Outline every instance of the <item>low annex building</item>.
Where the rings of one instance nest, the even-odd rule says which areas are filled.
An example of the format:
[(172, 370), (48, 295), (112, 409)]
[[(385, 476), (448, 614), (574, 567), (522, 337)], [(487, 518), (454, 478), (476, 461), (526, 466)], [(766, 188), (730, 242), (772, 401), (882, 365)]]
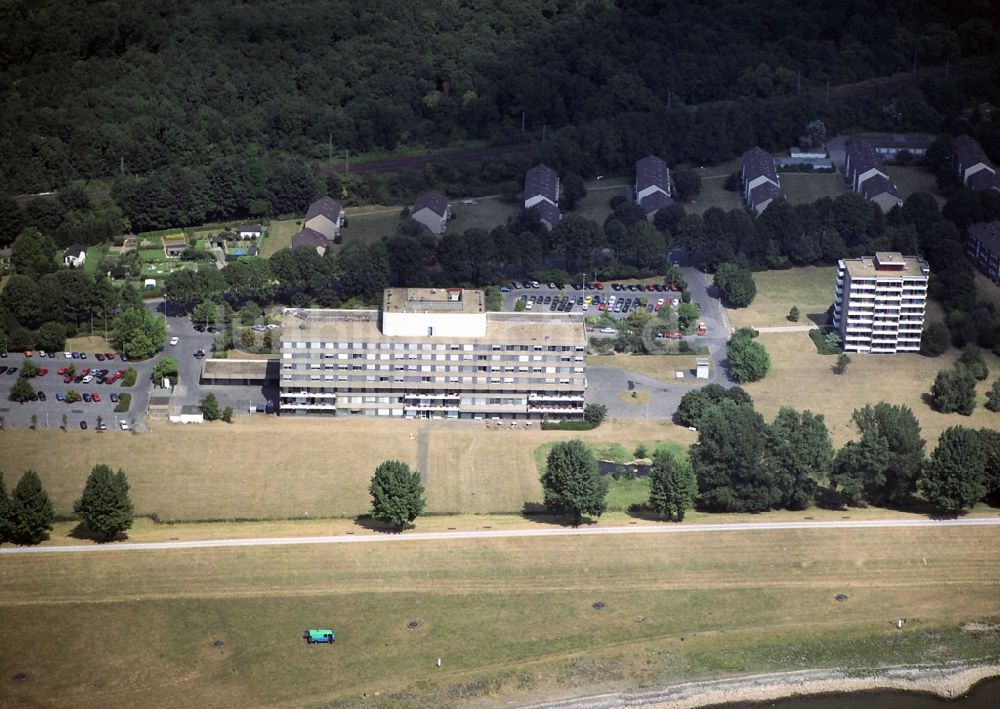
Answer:
[(311, 204), (303, 221), (301, 230), (293, 236), (291, 245), (293, 249), (302, 246), (314, 248), (322, 256), (340, 237), (340, 232), (345, 220), (343, 209), (340, 204), (327, 195)]
[(929, 268), (926, 262), (914, 256), (904, 256), (897, 252), (877, 252), (875, 256), (839, 260), (832, 326), (841, 334), (845, 352), (885, 353), (919, 352), (926, 304)]
[(580, 419), (584, 412), (586, 336), (583, 313), (538, 313), (486, 312), (482, 290), (393, 288), (385, 291), (381, 310), (285, 309), (281, 334), (281, 408), (284, 414), (369, 415), (414, 418), (495, 419)]
[(973, 190), (995, 189), (1000, 191), (1000, 179), (996, 174), (996, 169), (984, 152), (979, 142), (967, 135), (963, 134), (953, 139), (952, 144), (953, 160), (955, 168), (962, 183)]

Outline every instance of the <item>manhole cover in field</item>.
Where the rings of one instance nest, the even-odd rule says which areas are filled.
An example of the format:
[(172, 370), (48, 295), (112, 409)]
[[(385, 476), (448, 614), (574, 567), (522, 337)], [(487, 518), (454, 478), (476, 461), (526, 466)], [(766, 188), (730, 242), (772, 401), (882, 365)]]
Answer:
[(648, 620), (646, 616), (644, 616), (640, 615), (635, 618), (635, 622), (638, 623), (643, 623), (647, 621)]
[(840, 593), (835, 596), (835, 600), (839, 602), (843, 602), (848, 600), (849, 596), (846, 594)]
[(601, 601), (598, 601), (593, 604), (593, 608), (597, 609), (598, 610), (604, 609), (606, 606), (605, 602)]
[(407, 627), (410, 629), (415, 629), (419, 628), (420, 624), (417, 620), (412, 620), (407, 623)]
[(14, 675), (14, 680), (17, 681), (24, 681), (28, 679), (28, 675), (24, 672), (20, 672)]
[(224, 646), (225, 642), (222, 640), (216, 640), (212, 642), (213, 647), (220, 648)]

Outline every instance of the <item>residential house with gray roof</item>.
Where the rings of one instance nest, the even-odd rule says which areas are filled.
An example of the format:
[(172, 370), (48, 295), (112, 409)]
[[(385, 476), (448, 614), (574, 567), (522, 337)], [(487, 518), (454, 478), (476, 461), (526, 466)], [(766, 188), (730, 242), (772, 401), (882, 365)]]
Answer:
[(978, 141), (964, 134), (953, 139), (952, 143), (953, 161), (959, 177), (963, 184), (973, 190), (996, 189), (1000, 190), (1000, 181), (996, 174), (996, 168), (989, 160)]
[(653, 155), (649, 155), (637, 161), (635, 167), (636, 175), (634, 189), (635, 201), (643, 210), (648, 221), (652, 221), (657, 211), (672, 204), (669, 169), (663, 160)]
[(781, 188), (773, 157), (761, 148), (756, 146), (744, 152), (742, 159), (741, 177), (743, 189), (743, 196), (746, 204), (758, 214), (762, 212), (776, 199), (784, 199), (785, 195)]
[(559, 211), (560, 182), (556, 172), (544, 164), (539, 164), (526, 171), (523, 195), (524, 210), (536, 209), (542, 222), (550, 229), (556, 225), (562, 217)]
[(975, 223), (968, 228), (966, 243), (966, 253), (979, 269), (996, 284), (1000, 284), (1000, 222)]
[(330, 242), (336, 242), (339, 238), (341, 228), (344, 222), (344, 213), (340, 204), (327, 195), (311, 204), (303, 222), (303, 228), (309, 228), (324, 235)]
[(410, 217), (417, 221), (430, 233), (434, 235), (440, 235), (446, 233), (447, 223), (451, 216), (451, 205), (446, 196), (436, 191), (429, 191), (418, 196), (410, 210)]
[(880, 155), (870, 143), (860, 138), (853, 138), (845, 144), (844, 174), (853, 191), (879, 206), (883, 212), (887, 212), (893, 207), (902, 205), (902, 200), (895, 185), (890, 178)]

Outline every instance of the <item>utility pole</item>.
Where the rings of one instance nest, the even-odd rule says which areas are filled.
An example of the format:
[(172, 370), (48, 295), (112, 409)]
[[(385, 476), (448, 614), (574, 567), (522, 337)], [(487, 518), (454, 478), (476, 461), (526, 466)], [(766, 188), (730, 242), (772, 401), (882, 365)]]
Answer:
[(120, 157), (120, 174), (124, 176), (125, 174), (125, 168), (124, 157), (122, 154)]
[(328, 132), (328, 161), (331, 167), (333, 167), (332, 142), (332, 132)]
[(522, 131), (522, 134), (525, 130), (525, 111), (522, 110), (521, 133)]
[(349, 149), (346, 149), (346, 163), (345, 174), (349, 174)]

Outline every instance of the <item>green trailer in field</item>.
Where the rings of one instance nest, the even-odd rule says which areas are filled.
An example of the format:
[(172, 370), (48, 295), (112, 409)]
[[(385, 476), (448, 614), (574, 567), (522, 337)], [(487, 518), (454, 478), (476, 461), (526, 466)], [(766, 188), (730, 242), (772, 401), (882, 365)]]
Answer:
[(331, 629), (308, 629), (303, 631), (303, 637), (307, 642), (309, 644), (315, 644), (319, 643), (324, 644), (331, 644), (335, 642), (335, 632)]

